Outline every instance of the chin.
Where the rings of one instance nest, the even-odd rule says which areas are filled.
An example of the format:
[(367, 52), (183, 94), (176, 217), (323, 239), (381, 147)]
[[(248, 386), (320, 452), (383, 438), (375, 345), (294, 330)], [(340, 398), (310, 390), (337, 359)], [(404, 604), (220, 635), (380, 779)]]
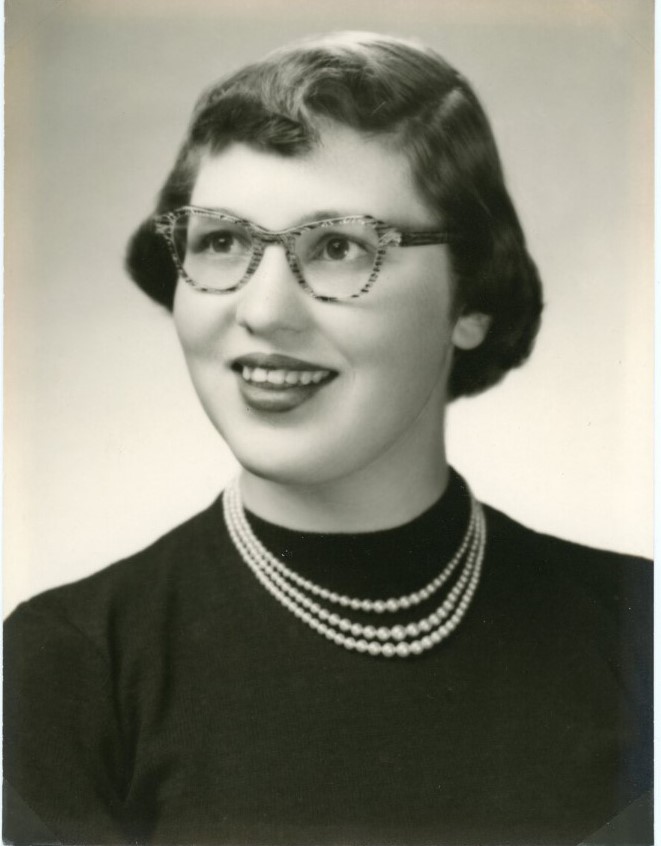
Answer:
[(247, 425), (239, 431), (221, 431), (222, 436), (242, 468), (256, 477), (276, 483), (288, 485), (314, 485), (325, 480), (330, 468), (338, 463), (321, 455), (318, 446), (307, 443), (301, 433), (285, 432), (268, 428), (264, 431), (250, 431), (251, 427)]
[(256, 477), (276, 484), (314, 488), (346, 480), (373, 463), (380, 453), (376, 443), (363, 444), (363, 449), (356, 449), (355, 439), (347, 435), (340, 437), (336, 427), (322, 435), (318, 430), (306, 437), (304, 432), (287, 432), (274, 430), (249, 433), (245, 431), (224, 434), (226, 442), (243, 469)]
[(310, 461), (308, 457), (299, 454), (295, 456), (279, 454), (260, 455), (251, 450), (246, 454), (238, 450), (233, 450), (235, 457), (243, 469), (254, 476), (267, 481), (283, 485), (300, 486), (313, 486), (333, 481), (332, 475), (319, 466), (319, 462)]

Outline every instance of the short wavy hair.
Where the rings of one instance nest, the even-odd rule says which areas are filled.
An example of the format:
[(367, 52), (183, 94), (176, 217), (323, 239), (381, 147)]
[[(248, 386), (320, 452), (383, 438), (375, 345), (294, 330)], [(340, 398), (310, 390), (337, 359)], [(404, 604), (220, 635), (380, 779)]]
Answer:
[[(274, 52), (261, 61), (246, 66), (210, 87), (199, 99), (178, 157), (159, 195), (154, 216), (189, 203), (202, 154), (217, 154), (233, 141), (285, 156), (301, 155), (315, 146), (325, 123), (332, 120), (370, 137), (387, 138), (408, 156), (419, 193), (444, 224), (464, 237), (450, 244), (455, 314), (478, 312), (490, 316), (490, 326), (484, 341), (473, 350), (456, 349), (448, 387), (449, 398), (475, 394), (499, 382), (507, 371), (523, 363), (532, 350), (542, 313), (542, 291), (537, 269), (526, 248), (524, 235), (506, 186), (496, 145), (487, 117), (469, 83), (434, 51), (411, 41), (378, 35), (345, 33), (303, 42)], [(131, 236), (126, 261), (128, 272), (141, 289), (171, 311), (178, 276), (164, 241), (155, 232), (151, 217)]]

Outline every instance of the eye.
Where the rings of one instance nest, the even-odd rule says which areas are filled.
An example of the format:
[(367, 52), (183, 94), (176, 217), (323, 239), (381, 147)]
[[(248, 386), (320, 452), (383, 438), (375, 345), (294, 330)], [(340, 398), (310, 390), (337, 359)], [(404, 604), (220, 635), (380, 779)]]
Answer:
[(193, 239), (193, 243), (189, 245), (193, 251), (197, 253), (201, 253), (206, 252), (212, 254), (229, 256), (234, 255), (240, 255), (250, 250), (250, 239), (245, 236), (241, 237), (237, 232), (229, 230), (215, 230)]
[(359, 240), (344, 234), (333, 233), (325, 236), (319, 240), (312, 256), (318, 261), (338, 262), (356, 262), (371, 256), (373, 252), (368, 244), (363, 243)]
[(215, 260), (220, 259), (243, 259), (252, 253), (252, 238), (250, 232), (238, 222), (210, 220), (199, 216), (191, 216), (184, 224), (182, 220), (182, 230), (184, 255), (195, 256), (199, 259)]
[(362, 251), (359, 245), (345, 237), (339, 236), (334, 236), (327, 239), (325, 243), (322, 247), (321, 256), (333, 261), (338, 260), (350, 259)]

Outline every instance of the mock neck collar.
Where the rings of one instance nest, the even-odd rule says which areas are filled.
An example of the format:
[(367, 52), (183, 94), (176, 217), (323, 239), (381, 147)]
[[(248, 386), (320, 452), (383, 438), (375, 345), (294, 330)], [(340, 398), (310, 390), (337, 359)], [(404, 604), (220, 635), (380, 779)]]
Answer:
[(425, 584), (439, 572), (458, 549), (468, 526), (470, 507), (469, 493), (464, 480), (450, 467), (449, 481), (443, 494), (433, 505), (411, 521), (397, 527), (361, 533), (343, 533), (303, 532), (278, 526), (246, 511), (250, 523), (259, 540), (274, 554), (303, 576), (333, 590), (374, 598), (383, 598), (408, 592)]

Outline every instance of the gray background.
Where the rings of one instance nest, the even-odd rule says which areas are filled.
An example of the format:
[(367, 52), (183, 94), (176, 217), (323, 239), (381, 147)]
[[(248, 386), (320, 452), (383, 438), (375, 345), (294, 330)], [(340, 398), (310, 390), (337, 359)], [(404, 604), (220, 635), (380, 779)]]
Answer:
[(365, 29), (422, 37), (472, 80), (494, 124), (510, 186), (547, 289), (545, 323), (532, 361), (493, 392), (453, 405), (448, 422), (449, 456), (481, 498), (533, 527), (591, 544), (650, 555), (652, 550), (652, 155), (653, 5), (651, 0), (342, 0), (241, 0), (8, 0), (6, 11), (6, 172), (5, 611), (33, 592), (86, 574), (142, 546), (209, 502), (235, 468), (231, 456), (201, 412), (188, 379), (169, 317), (132, 287), (121, 269), (126, 238), (146, 214), (172, 161), (199, 89), (227, 71), (293, 38), (330, 29)]

